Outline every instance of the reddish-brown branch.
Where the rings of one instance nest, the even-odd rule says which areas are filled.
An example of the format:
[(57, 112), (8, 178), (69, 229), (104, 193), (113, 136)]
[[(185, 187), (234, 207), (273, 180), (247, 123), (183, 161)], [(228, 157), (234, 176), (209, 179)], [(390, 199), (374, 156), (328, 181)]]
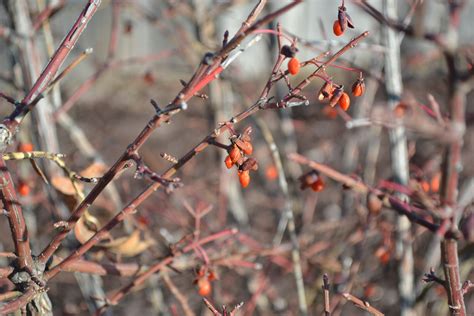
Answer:
[(65, 3), (65, 0), (61, 0), (51, 5), (49, 5), (40, 12), (36, 18), (33, 25), (33, 29), (36, 31), (40, 28), (43, 23), (49, 19), (63, 7)]
[[(63, 269), (63, 271), (68, 272), (77, 272), (93, 274), (102, 275), (102, 276), (109, 275), (114, 275), (124, 277), (133, 276), (140, 272), (143, 268), (146, 268), (134, 263), (98, 263), (90, 261), (83, 260), (79, 259), (81, 260), (76, 260), (67, 265)], [(63, 258), (54, 257), (53, 265), (56, 265), (63, 261)]]
[(0, 279), (2, 279), (8, 277), (13, 271), (14, 270), (13, 267), (8, 267), (4, 268), (0, 268)]
[(379, 190), (370, 187), (362, 182), (335, 170), (326, 165), (315, 162), (310, 160), (305, 157), (298, 154), (290, 154), (289, 158), (298, 163), (307, 165), (316, 170), (356, 192), (362, 194), (366, 194), (370, 192), (374, 193), (376, 196), (380, 196), (385, 207), (392, 209), (403, 215), (407, 216), (411, 221), (423, 226), (433, 232), (437, 232), (440, 226), (430, 221), (422, 215), (415, 213), (411, 206), (395, 197), (387, 194)]
[(122, 67), (135, 64), (140, 64), (148, 62), (152, 62), (168, 57), (172, 55), (173, 51), (167, 50), (157, 54), (153, 54), (140, 57), (136, 57), (120, 60), (109, 61), (103, 64), (97, 71), (81, 84), (65, 102), (54, 112), (53, 116), (54, 120), (58, 120), (59, 116), (69, 111), (85, 93), (87, 93), (102, 76), (108, 71)]
[[(152, 131), (154, 125), (150, 125), (150, 123), (155, 122), (159, 123), (169, 118), (169, 114), (163, 114), (157, 116), (152, 120), (147, 127), (148, 129), (143, 131), (135, 141), (129, 146), (128, 151), (116, 164), (121, 163), (117, 166), (115, 166), (104, 175), (96, 186), (85, 200), (79, 205), (77, 209), (68, 221), (68, 224), (61, 233), (57, 235), (40, 256), (41, 262), (45, 262), (55, 251), (69, 230), (71, 230), (78, 218), (82, 215), (86, 205), (89, 203), (89, 195), (94, 201), (95, 197), (92, 194), (100, 193), (105, 185), (111, 181), (113, 177), (124, 165), (141, 146)], [(123, 220), (124, 216), (132, 212), (155, 191), (162, 185), (158, 182), (151, 184), (126, 206), (123, 210), (92, 238), (78, 249), (73, 257), (65, 259), (69, 261), (75, 260), (96, 244), (107, 235), (110, 230)], [(181, 158), (171, 167), (160, 176), (164, 179), (170, 179), (181, 167), (211, 144), (220, 133), (225, 130), (227, 125), (223, 124), (212, 133), (204, 138), (200, 143), (193, 148)], [(260, 109), (258, 101), (257, 103), (232, 118), (228, 124), (235, 124), (250, 116)], [(266, 87), (261, 95), (265, 98), (269, 91)], [(280, 57), (275, 64), (281, 65), (282, 60)], [(311, 82), (305, 80), (301, 85)], [(346, 46), (342, 50), (347, 51)], [(340, 56), (340, 53), (335, 53)], [(76, 218), (73, 216), (80, 216)]]
[[(117, 173), (121, 171), (132, 154), (140, 149), (140, 148), (150, 136), (152, 132), (164, 122), (169, 121), (170, 118), (181, 111), (182, 107), (190, 98), (194, 96), (194, 88), (205, 76), (205, 70), (209, 67), (202, 63), (191, 80), (181, 91), (169, 105), (165, 108), (166, 112), (155, 115), (128, 148), (111, 168), (102, 178), (80, 205), (76, 209), (67, 221), (67, 225), (52, 240), (41, 254), (40, 259), (41, 262), (46, 262), (57, 249), (63, 240), (72, 229), (77, 221), (83, 214), (88, 206), (92, 204), (98, 196), (113, 179)], [(237, 46), (250, 32), (246, 31), (245, 36), (239, 35), (235, 35), (238, 39), (228, 44), (217, 54), (218, 58), (214, 58), (213, 67), (216, 67), (225, 55)], [(269, 21), (286, 12), (302, 1), (296, 1), (269, 15), (268, 15), (255, 23), (251, 28), (256, 28)], [(148, 187), (137, 199), (140, 203), (159, 187), (159, 183)], [(194, 151), (188, 156), (186, 156), (182, 162), (186, 162), (194, 156)], [(174, 174), (175, 170), (165, 173), (165, 178)], [(132, 207), (138, 206), (138, 204), (131, 203)], [(176, 167), (180, 167), (182, 163), (178, 163)]]
[(4, 119), (3, 124), (7, 127), (11, 134), (7, 140), (11, 139), (12, 135), (16, 133), (17, 127), (30, 110), (30, 103), (48, 87), (49, 82), (54, 79), (59, 69), (77, 42), (80, 36), (93, 16), (100, 4), (100, 0), (89, 0), (82, 12), (79, 15), (77, 19), (45, 68), (28, 93), (22, 101), (20, 106), (18, 106), (8, 118)]
[(157, 263), (151, 267), (145, 272), (141, 274), (131, 282), (125, 286), (120, 289), (107, 300), (108, 305), (103, 307), (97, 311), (96, 315), (101, 315), (105, 311), (107, 307), (111, 305), (115, 305), (126, 295), (135, 288), (139, 286), (148, 280), (150, 276), (154, 274), (160, 270), (173, 262), (177, 256), (187, 253), (195, 249), (196, 246), (201, 246), (219, 239), (234, 235), (237, 233), (237, 229), (232, 229), (228, 230), (225, 230), (215, 234), (206, 237), (196, 242), (193, 242), (187, 246), (182, 249), (179, 253), (169, 256)]
[(446, 287), (448, 291), (448, 298), (449, 308), (452, 315), (458, 315), (462, 316), (467, 315), (465, 306), (464, 299), (459, 272), (458, 249), (457, 244), (457, 240), (450, 238), (441, 241), (441, 259), (446, 280)]
[(32, 259), (28, 233), (21, 205), (18, 201), (18, 199), (11, 175), (4, 161), (0, 156), (0, 198), (2, 201), (4, 209), (6, 210), (9, 223), (15, 248), (15, 254), (18, 256), (16, 260), (20, 269), (30, 272), (32, 269), (33, 259)]

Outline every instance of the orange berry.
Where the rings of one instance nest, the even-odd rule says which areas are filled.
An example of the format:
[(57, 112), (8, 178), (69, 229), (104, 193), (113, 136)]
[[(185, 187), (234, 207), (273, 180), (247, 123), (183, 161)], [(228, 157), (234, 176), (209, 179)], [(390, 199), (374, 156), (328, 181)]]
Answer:
[(424, 192), (428, 193), (430, 190), (430, 184), (426, 181), (422, 181), (421, 184), (421, 188), (422, 188)]
[(391, 254), (389, 249), (387, 247), (383, 246), (381, 246), (375, 251), (375, 255), (383, 265), (385, 265), (389, 262), (391, 258)]
[(356, 97), (362, 96), (364, 94), (365, 90), (365, 84), (363, 80), (364, 79), (359, 79), (353, 84), (352, 89), (352, 94)]
[(233, 164), (237, 163), (240, 160), (241, 156), (241, 154), (240, 149), (236, 146), (235, 146), (230, 150), (229, 155)]
[(153, 85), (154, 84), (156, 80), (153, 74), (149, 71), (148, 71), (143, 75), (143, 79), (145, 83), (149, 85)]
[(386, 251), (382, 253), (379, 257), (380, 262), (384, 265), (385, 265), (390, 261), (391, 255), (389, 251), (387, 249)]
[(197, 283), (199, 296), (200, 295), (203, 296), (208, 296), (211, 292), (212, 288), (211, 284), (209, 280), (205, 278), (200, 278)]
[(30, 191), (30, 190), (29, 186), (25, 183), (24, 182), (20, 182), (18, 189), (18, 191), (21, 196), (25, 196), (29, 195)]
[(20, 145), (18, 147), (18, 151), (23, 152), (29, 152), (33, 151), (33, 145), (30, 143), (20, 143)]
[(442, 173), (438, 172), (432, 178), (430, 182), (431, 191), (435, 193), (439, 191), (441, 179), (441, 174)]
[(242, 187), (242, 188), (246, 188), (249, 185), (250, 181), (250, 174), (248, 170), (243, 171), (239, 172), (239, 180)]
[[(236, 141), (235, 139), (235, 144), (247, 155), (251, 155), (253, 152), (253, 147), (250, 141), (250, 140), (237, 139)], [(248, 138), (250, 137), (246, 137), (244, 138)]]
[(336, 118), (338, 114), (336, 109), (328, 105), (326, 105), (323, 109), (323, 114), (330, 119), (334, 119)]
[(242, 148), (243, 152), (247, 155), (251, 155), (253, 152), (253, 147), (251, 143), (249, 142), (244, 142), (245, 146), (246, 147)]
[(299, 72), (300, 68), (300, 65), (299, 60), (295, 57), (294, 57), (290, 59), (288, 63), (288, 70), (291, 75), (295, 75)]
[(401, 118), (405, 115), (408, 110), (408, 106), (407, 105), (403, 103), (399, 103), (393, 110), (396, 117)]
[(276, 165), (270, 165), (266, 170), (266, 178), (271, 181), (276, 180), (278, 176), (278, 172), (276, 167), (274, 166)]
[(207, 277), (209, 281), (213, 281), (217, 279), (217, 276), (215, 272), (211, 270), (210, 270), (208, 274), (208, 277)]
[(233, 163), (231, 158), (228, 154), (228, 156), (226, 156), (225, 160), (225, 164), (228, 169), (231, 169), (234, 163)]
[(336, 36), (340, 36), (345, 32), (342, 29), (342, 28), (338, 20), (335, 20), (333, 26), (333, 31)]
[(344, 92), (343, 93), (338, 101), (339, 104), (341, 108), (345, 111), (347, 111), (349, 109), (350, 105), (350, 98), (348, 94)]
[(324, 188), (324, 183), (320, 177), (315, 181), (315, 182), (311, 184), (311, 189), (315, 192), (319, 192), (323, 190)]

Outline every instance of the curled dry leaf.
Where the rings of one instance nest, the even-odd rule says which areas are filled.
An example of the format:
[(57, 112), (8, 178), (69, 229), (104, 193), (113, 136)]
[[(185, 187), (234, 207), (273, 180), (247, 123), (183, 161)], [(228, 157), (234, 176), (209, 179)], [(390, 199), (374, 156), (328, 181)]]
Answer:
[(249, 159), (245, 160), (241, 167), (242, 170), (245, 171), (250, 170), (254, 170), (254, 171), (258, 170), (258, 164), (256, 160), (257, 159), (251, 158), (247, 158)]
[(84, 216), (82, 216), (77, 222), (75, 226), (74, 227), (74, 234), (77, 240), (82, 244), (86, 242), (94, 235), (97, 230), (90, 226)]
[(138, 255), (150, 247), (150, 246), (155, 244), (155, 241), (153, 239), (146, 237), (143, 240), (141, 237), (140, 230), (136, 230), (129, 235), (129, 236), (117, 238), (110, 242), (101, 244), (102, 247), (106, 248), (110, 251), (117, 254), (128, 257), (132, 257)]
[(82, 176), (86, 178), (93, 178), (100, 177), (107, 171), (107, 167), (105, 164), (98, 162), (94, 162), (86, 168), (80, 172), (78, 173)]
[(69, 196), (76, 196), (77, 192), (76, 193), (76, 189), (80, 190), (84, 189), (81, 183), (76, 183), (76, 188), (75, 188), (72, 182), (68, 177), (64, 176), (54, 176), (51, 180), (52, 185), (56, 190), (64, 195)]

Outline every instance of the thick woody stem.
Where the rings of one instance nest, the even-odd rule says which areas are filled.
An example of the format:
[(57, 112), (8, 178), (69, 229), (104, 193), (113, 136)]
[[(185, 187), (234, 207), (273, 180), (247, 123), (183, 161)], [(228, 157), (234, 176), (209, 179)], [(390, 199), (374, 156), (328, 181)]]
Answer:
[(454, 238), (458, 229), (457, 223), (461, 213), (455, 210), (458, 198), (459, 174), (462, 166), (461, 155), (465, 125), (466, 90), (464, 92), (464, 85), (459, 81), (458, 72), (456, 68), (456, 57), (447, 51), (446, 58), (450, 75), (451, 93), (450, 104), (452, 124), (454, 126), (459, 137), (449, 145), (444, 156), (443, 166), (443, 175), (441, 191), (441, 199), (446, 212), (450, 217), (450, 226), (448, 232), (452, 236), (445, 236), (445, 238), (441, 243), (441, 257), (447, 286), (449, 307), (452, 315), (466, 315), (466, 310), (459, 272), (459, 263), (457, 247), (457, 240)]
[(6, 211), (11, 231), (16, 254), (17, 256), (18, 268), (31, 271), (33, 262), (30, 246), (28, 233), (21, 206), (18, 200), (12, 178), (10, 173), (3, 158), (0, 158), (0, 198)]

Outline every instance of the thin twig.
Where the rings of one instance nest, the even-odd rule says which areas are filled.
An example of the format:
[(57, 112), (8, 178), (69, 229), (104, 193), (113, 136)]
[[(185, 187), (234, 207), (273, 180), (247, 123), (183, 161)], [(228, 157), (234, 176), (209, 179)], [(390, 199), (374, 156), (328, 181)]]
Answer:
[(343, 293), (342, 296), (346, 299), (351, 302), (358, 307), (376, 316), (383, 316), (384, 314), (372, 306), (366, 301), (363, 301), (349, 293)]

